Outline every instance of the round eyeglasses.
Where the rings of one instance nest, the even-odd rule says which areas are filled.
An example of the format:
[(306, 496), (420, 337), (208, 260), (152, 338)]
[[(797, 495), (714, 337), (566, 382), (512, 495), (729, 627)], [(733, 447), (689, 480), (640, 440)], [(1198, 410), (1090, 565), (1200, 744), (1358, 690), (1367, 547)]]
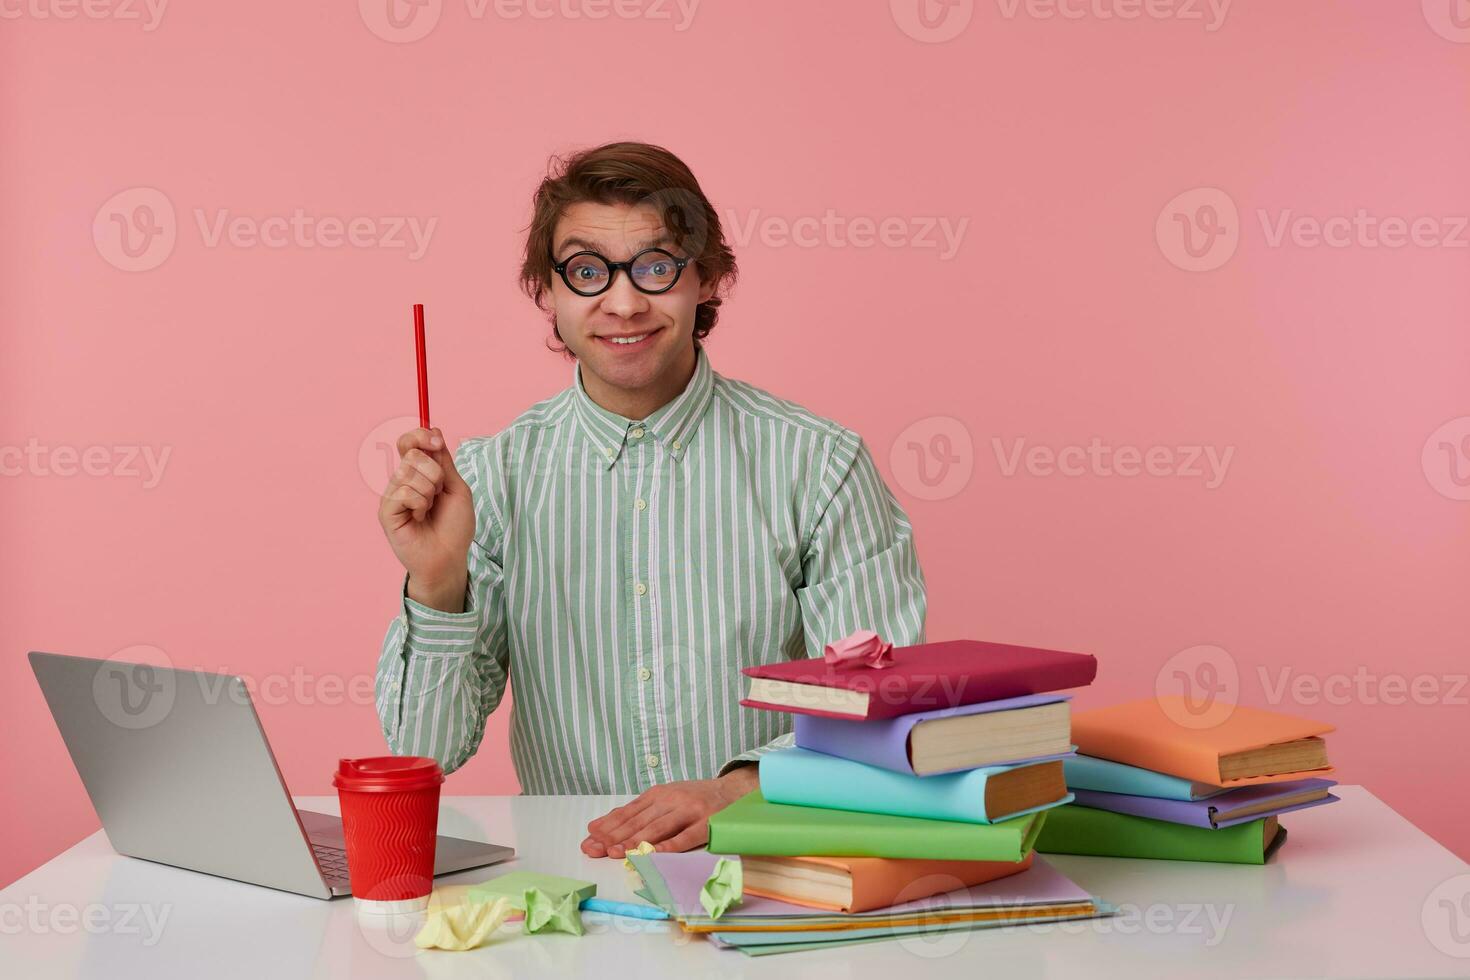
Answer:
[(618, 270), (624, 271), (636, 289), (647, 294), (665, 293), (676, 284), (683, 270), (693, 259), (686, 257), (681, 259), (660, 248), (649, 248), (641, 251), (625, 262), (613, 262), (596, 252), (587, 250), (577, 252), (558, 263), (553, 259), (552, 267), (571, 290), (583, 296), (595, 296), (609, 289)]

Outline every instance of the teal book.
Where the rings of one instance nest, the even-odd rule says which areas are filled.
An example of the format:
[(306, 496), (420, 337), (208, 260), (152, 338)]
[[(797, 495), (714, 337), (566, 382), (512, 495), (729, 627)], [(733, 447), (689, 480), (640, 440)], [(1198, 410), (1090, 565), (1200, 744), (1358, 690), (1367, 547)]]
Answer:
[(929, 819), (988, 824), (1070, 802), (1061, 761), (973, 769), (954, 773), (918, 776), (800, 748), (791, 748), (763, 755), (758, 765), (761, 795), (769, 802)]
[(1037, 852), (1100, 856), (1263, 865), (1285, 841), (1287, 831), (1271, 816), (1219, 829), (1197, 827), (1071, 804), (1047, 812), (1047, 820), (1035, 843)]
[(994, 824), (934, 820), (873, 813), (771, 803), (757, 789), (710, 816), (708, 851), (718, 854), (875, 857), (1020, 862), (1032, 849), (1036, 836), (1048, 814), (1060, 810), (1044, 810)]
[(1155, 771), (1086, 755), (1078, 754), (1064, 760), (1066, 784), (1070, 790), (1085, 790), (1182, 801), (1197, 801), (1231, 791), (1227, 788), (1201, 783)]

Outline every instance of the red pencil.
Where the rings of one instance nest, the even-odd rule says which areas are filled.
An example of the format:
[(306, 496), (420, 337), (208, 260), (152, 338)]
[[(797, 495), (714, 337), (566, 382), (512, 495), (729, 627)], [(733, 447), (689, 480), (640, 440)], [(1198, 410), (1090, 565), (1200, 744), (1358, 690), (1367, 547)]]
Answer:
[(417, 377), (420, 426), (426, 429), (430, 428), (424, 318), (424, 308), (422, 304), (414, 304), (413, 308), (417, 370)]

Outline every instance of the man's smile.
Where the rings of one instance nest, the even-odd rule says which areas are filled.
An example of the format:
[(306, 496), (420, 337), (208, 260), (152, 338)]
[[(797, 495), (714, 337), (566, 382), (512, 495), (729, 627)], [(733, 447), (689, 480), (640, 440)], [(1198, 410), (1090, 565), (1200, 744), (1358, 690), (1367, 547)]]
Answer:
[(650, 346), (648, 341), (662, 330), (660, 326), (638, 333), (630, 333), (597, 335), (596, 339), (604, 346), (619, 351), (630, 351), (642, 349)]

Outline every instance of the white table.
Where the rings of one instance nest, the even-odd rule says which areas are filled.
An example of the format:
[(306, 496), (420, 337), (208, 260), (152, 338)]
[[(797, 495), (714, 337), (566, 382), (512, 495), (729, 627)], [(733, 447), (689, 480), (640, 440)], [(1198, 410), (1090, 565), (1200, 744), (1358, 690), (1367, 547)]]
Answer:
[[(350, 898), (326, 902), (117, 856), (99, 831), (0, 892), (0, 973), (7, 977), (267, 977), (277, 980), (300, 977), (599, 977), (812, 976), (903, 980), (920, 970), (924, 977), (1348, 977), (1470, 976), (1470, 868), (1361, 787), (1340, 787), (1341, 803), (1286, 816), (1291, 839), (1266, 867), (1055, 856), (1048, 859), (1084, 887), (1127, 911), (1122, 917), (1036, 927), (1017, 927), (757, 958), (718, 948), (669, 924), (585, 913), (586, 936), (524, 936), (510, 923), (492, 945), (466, 953), (417, 951), (411, 943), (420, 917), (405, 917), (386, 928), (360, 925)], [(625, 799), (614, 797), (445, 797), (440, 832), (510, 844), (520, 852), (516, 862), (439, 879), (440, 886), (473, 883), (517, 867), (595, 880), (602, 898), (633, 899), (621, 861), (585, 859), (577, 848), (589, 820)], [(300, 807), (336, 813), (335, 797), (299, 797)]]

